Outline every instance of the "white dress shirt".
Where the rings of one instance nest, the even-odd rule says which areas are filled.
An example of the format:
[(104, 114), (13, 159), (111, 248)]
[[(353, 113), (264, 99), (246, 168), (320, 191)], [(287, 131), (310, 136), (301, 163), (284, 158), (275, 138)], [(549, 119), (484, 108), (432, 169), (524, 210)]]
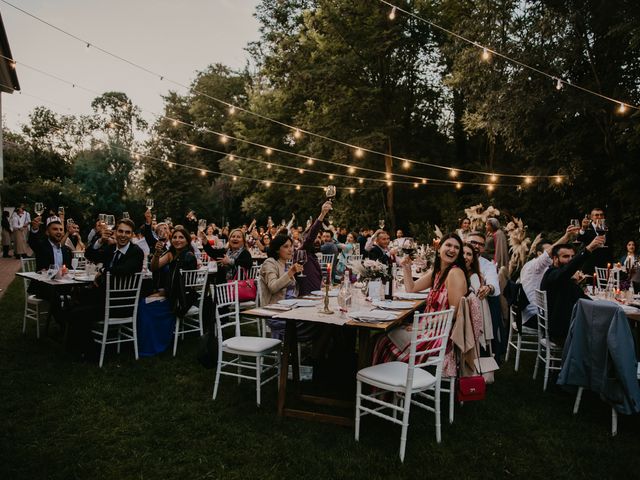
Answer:
[(493, 286), (493, 293), (489, 296), (497, 296), (501, 294), (498, 276), (497, 267), (495, 263), (479, 255), (478, 259), (481, 273), (487, 286)]
[(537, 308), (533, 302), (535, 295), (535, 290), (540, 289), (541, 281), (546, 271), (553, 263), (551, 258), (545, 250), (541, 255), (527, 262), (523, 267), (520, 274), (520, 282), (525, 293), (530, 303), (522, 312), (522, 317), (523, 323), (527, 322), (530, 318), (537, 314)]
[(49, 242), (51, 245), (53, 250), (54, 262), (56, 267), (58, 268), (62, 267), (64, 261), (62, 251), (60, 245), (57, 244), (49, 240)]

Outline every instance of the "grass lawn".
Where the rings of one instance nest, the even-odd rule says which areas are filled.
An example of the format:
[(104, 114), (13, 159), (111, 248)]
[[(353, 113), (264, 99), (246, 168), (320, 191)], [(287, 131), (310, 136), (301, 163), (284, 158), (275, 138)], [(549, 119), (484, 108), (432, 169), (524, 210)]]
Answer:
[(21, 281), (14, 281), (0, 302), (0, 479), (78, 478), (222, 478), (227, 479), (266, 478), (494, 478), (517, 477), (548, 478), (636, 478), (640, 469), (640, 417), (620, 416), (618, 437), (610, 437), (610, 409), (592, 394), (585, 393), (578, 417), (571, 414), (574, 397), (554, 387), (543, 394), (541, 380), (532, 381), (533, 361), (527, 356), (518, 374), (514, 374), (511, 362), (496, 374), (497, 382), (490, 387), (487, 400), (457, 407), (455, 424), (449, 426), (443, 411), (443, 443), (436, 444), (432, 416), (417, 409), (412, 413), (405, 464), (398, 460), (399, 427), (372, 417), (364, 417), (360, 443), (354, 442), (352, 429), (277, 417), (275, 413), (276, 383), (264, 387), (262, 408), (256, 409), (254, 385), (223, 379), (217, 401), (211, 401), (214, 373), (196, 363), (197, 338), (191, 337), (180, 344), (176, 359), (168, 355), (135, 361), (130, 350), (119, 355), (108, 349), (104, 369), (68, 358), (58, 339), (57, 327), (52, 326), (52, 336), (36, 340), (34, 325), (22, 336), (23, 290)]

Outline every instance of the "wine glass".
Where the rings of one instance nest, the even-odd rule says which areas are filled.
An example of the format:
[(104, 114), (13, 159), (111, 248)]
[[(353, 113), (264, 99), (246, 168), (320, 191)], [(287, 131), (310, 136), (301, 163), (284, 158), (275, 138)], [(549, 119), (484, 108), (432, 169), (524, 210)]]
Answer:
[(207, 222), (206, 219), (199, 219), (198, 224), (198, 230), (199, 232), (203, 232), (205, 231), (207, 226)]
[[(304, 249), (300, 249), (296, 251), (295, 256), (295, 260), (297, 264), (302, 265), (306, 264), (307, 260), (307, 253)], [(298, 277), (306, 277), (306, 275), (305, 274), (301, 272)]]
[(416, 255), (417, 249), (416, 245), (413, 239), (411, 238), (406, 238), (403, 242), (401, 246), (402, 250), (405, 255), (409, 255), (411, 259), (414, 259)]
[(328, 185), (325, 189), (325, 195), (327, 200), (332, 202), (336, 195), (336, 187), (333, 185)]
[(68, 218), (66, 221), (67, 228), (75, 223), (73, 219), (72, 218)]
[(100, 215), (99, 213), (98, 219), (100, 223), (105, 223), (107, 215), (101, 213)]
[(146, 206), (147, 210), (151, 210), (154, 206), (154, 202), (153, 198), (147, 198), (146, 201)]
[(105, 223), (108, 229), (109, 230), (113, 230), (113, 229), (115, 226), (115, 216), (113, 215), (105, 215)]
[(580, 223), (579, 219), (571, 219), (570, 221), (570, 225), (573, 227), (580, 227), (581, 224)]
[(122, 218), (125, 219), (130, 219), (130, 215), (128, 211), (124, 211), (122, 214)]
[(71, 260), (71, 265), (74, 272), (74, 277), (77, 270), (79, 264), (79, 260), (78, 257), (74, 256)]
[(36, 202), (34, 207), (34, 211), (39, 217), (44, 211), (44, 207), (43, 203), (39, 202)]
[(53, 279), (57, 273), (58, 269), (55, 264), (50, 264), (47, 271), (47, 275), (49, 279)]

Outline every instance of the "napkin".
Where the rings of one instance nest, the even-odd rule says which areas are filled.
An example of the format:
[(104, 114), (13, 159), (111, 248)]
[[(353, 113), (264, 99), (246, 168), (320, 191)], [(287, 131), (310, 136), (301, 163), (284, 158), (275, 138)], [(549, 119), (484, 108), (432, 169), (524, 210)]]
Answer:
[(391, 321), (397, 318), (395, 314), (388, 312), (377, 310), (373, 310), (369, 311), (355, 311), (348, 314), (349, 317), (355, 320), (366, 322), (372, 322)]

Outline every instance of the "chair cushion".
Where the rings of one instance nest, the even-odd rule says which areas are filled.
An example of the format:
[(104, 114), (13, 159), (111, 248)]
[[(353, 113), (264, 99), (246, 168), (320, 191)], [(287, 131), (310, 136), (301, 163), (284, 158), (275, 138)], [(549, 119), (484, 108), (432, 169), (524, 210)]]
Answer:
[[(357, 375), (357, 380), (382, 388), (396, 391), (404, 389), (406, 384), (408, 365), (403, 362), (393, 361), (365, 368), (359, 371)], [(420, 368), (414, 369), (413, 390), (423, 390), (433, 386), (436, 382), (436, 378), (429, 372)]]
[(226, 340), (222, 343), (224, 349), (233, 353), (237, 352), (254, 353), (253, 354), (271, 351), (275, 349), (281, 344), (281, 340), (261, 337), (241, 336), (233, 337)]

